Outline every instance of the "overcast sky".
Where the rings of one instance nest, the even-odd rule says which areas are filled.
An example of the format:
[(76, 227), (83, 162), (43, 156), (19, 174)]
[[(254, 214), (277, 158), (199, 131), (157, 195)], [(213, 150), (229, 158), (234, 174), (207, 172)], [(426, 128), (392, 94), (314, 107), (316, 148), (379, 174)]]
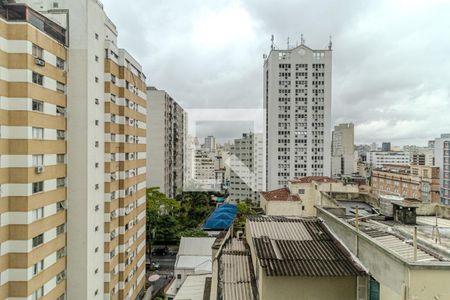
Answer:
[(271, 34), (275, 35), (276, 45), (281, 48), (286, 47), (288, 36), (292, 45), (299, 41), (301, 32), (310, 48), (326, 48), (330, 34), (333, 40), (333, 83), (332, 106), (333, 123), (352, 122), (356, 124), (355, 134), (357, 143), (387, 140), (399, 145), (411, 143), (425, 145), (427, 141), (450, 129), (450, 0), (328, 0), (316, 1), (294, 0), (139, 0), (129, 1), (103, 0), (107, 13), (119, 29), (119, 46), (124, 47), (143, 65), (149, 84), (168, 91), (185, 108), (262, 108), (262, 55), (269, 52)]

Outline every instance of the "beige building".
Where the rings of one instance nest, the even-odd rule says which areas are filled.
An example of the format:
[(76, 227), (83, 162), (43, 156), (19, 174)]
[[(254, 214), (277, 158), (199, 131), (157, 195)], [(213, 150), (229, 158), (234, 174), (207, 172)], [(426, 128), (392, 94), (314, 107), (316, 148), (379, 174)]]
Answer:
[(329, 177), (319, 176), (310, 176), (291, 180), (288, 183), (288, 187), (261, 193), (260, 202), (260, 206), (267, 215), (284, 216), (301, 216), (306, 217), (315, 216), (316, 214), (315, 205), (321, 205), (322, 199), (321, 192), (358, 192), (358, 186), (353, 184), (344, 184), (343, 182), (337, 181)]
[(439, 168), (437, 167), (418, 165), (405, 166), (397, 165), (386, 165), (382, 168), (373, 169), (371, 184), (372, 192), (376, 195), (384, 195), (388, 194), (399, 195), (405, 198), (416, 199), (426, 203), (437, 203), (440, 201), (439, 188)]
[[(145, 77), (138, 62), (123, 49), (117, 47), (117, 28), (106, 15), (100, 2), (95, 0), (49, 1), (45, 0), (27, 1), (20, 1), (40, 11), (39, 13), (21, 4), (2, 5), (2, 36), (5, 42), (0, 43), (4, 54), (0, 60), (8, 75), (1, 79), (5, 86), (1, 101), (2, 121), (1, 136), (1, 171), (2, 197), (14, 201), (1, 216), (2, 226), (19, 225), (20, 230), (15, 229), (2, 237), (2, 253), (12, 257), (0, 275), (1, 289), (6, 299), (97, 299), (135, 299), (143, 289), (145, 281), (145, 255), (146, 91)], [(12, 174), (8, 168), (21, 168)]]
[[(1, 245), (0, 262), (0, 299), (37, 299), (45, 296), (46, 299), (64, 299), (66, 287), (66, 180), (66, 133), (67, 125), (65, 112), (68, 101), (65, 94), (67, 79), (66, 75), (67, 45), (65, 29), (26, 6), (0, 4), (0, 85), (0, 192), (0, 241)], [(35, 26), (36, 22), (43, 25), (39, 28)]]

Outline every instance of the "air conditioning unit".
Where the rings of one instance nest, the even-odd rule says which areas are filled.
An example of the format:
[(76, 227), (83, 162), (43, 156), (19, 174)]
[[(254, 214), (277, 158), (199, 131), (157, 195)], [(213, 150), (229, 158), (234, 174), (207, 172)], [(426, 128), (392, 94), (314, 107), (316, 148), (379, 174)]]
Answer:
[(111, 235), (111, 239), (115, 238), (117, 234), (116, 233), (115, 231), (112, 231), (110, 235)]
[(35, 58), (34, 60), (36, 65), (41, 66), (45, 66), (45, 60), (41, 59), (42, 58), (35, 57)]
[(134, 108), (134, 102), (130, 102), (129, 104), (129, 108)]
[(129, 248), (125, 251), (128, 255), (131, 251), (131, 248)]
[(44, 166), (36, 166), (35, 169), (35, 173), (37, 174), (41, 174), (44, 170), (45, 169)]
[(58, 274), (56, 278), (56, 283), (60, 283), (61, 281), (65, 279), (65, 272), (61, 272), (63, 273)]
[(117, 211), (115, 210), (111, 212), (111, 218), (116, 218), (117, 216)]
[(65, 115), (66, 111), (65, 108), (59, 107), (57, 107), (57, 112), (62, 115)]

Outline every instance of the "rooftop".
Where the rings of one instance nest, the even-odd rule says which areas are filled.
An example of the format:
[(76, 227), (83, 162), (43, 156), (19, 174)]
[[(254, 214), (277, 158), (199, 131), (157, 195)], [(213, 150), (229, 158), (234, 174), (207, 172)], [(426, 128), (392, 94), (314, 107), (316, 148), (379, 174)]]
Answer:
[(262, 192), (261, 195), (268, 201), (299, 201), (301, 200), (299, 196), (297, 195), (293, 195), (291, 194), (289, 189), (287, 188), (282, 188), (278, 189), (266, 192)]
[(366, 274), (364, 268), (334, 236), (320, 219), (311, 218), (270, 216), (257, 216), (248, 218), (249, 234), (254, 244), (257, 257), (267, 276), (294, 276), (317, 277), (355, 276)]
[(220, 257), (219, 266), (219, 291), (220, 299), (227, 300), (249, 300), (256, 299), (256, 280), (253, 271), (249, 247), (243, 240), (233, 238), (228, 240), (225, 244)]
[(324, 176), (305, 176), (307, 177), (296, 178), (290, 181), (290, 182), (295, 183), (310, 183), (314, 181), (317, 182), (325, 183), (330, 182), (337, 182), (337, 181), (330, 177)]
[(212, 253), (212, 246), (216, 238), (204, 237), (182, 237), (180, 243), (179, 250), (176, 256), (207, 256), (211, 257)]
[(186, 279), (175, 296), (174, 300), (198, 300), (209, 299), (209, 292), (208, 283), (210, 286), (211, 275), (187, 275)]

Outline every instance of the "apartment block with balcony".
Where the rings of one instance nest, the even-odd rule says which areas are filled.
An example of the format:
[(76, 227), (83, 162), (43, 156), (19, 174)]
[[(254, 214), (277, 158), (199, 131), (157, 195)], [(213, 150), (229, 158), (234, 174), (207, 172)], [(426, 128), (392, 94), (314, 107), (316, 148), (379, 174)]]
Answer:
[(135, 299), (144, 286), (145, 262), (146, 178), (146, 91), (145, 76), (140, 65), (126, 50), (117, 48), (116, 43), (112, 41), (106, 41), (105, 74), (105, 201), (104, 211), (105, 217), (104, 269), (105, 279), (104, 294), (111, 299)]
[(407, 166), (395, 165), (385, 165), (381, 168), (377, 168), (372, 171), (372, 180), (371, 184), (372, 188), (372, 192), (376, 195), (388, 195), (390, 194), (399, 195), (405, 198), (414, 199), (418, 200), (424, 203), (438, 203), (440, 198), (439, 189), (439, 167), (416, 165)]
[(450, 134), (440, 134), (442, 135), (434, 140), (434, 148), (435, 166), (439, 167), (440, 173), (440, 191), (441, 203), (445, 205), (450, 205)]
[(65, 94), (67, 49), (65, 29), (30, 8), (20, 4), (7, 4), (3, 2), (0, 6), (0, 179), (0, 299), (64, 299), (66, 286), (66, 145), (65, 134), (67, 126), (65, 112), (68, 101)]

